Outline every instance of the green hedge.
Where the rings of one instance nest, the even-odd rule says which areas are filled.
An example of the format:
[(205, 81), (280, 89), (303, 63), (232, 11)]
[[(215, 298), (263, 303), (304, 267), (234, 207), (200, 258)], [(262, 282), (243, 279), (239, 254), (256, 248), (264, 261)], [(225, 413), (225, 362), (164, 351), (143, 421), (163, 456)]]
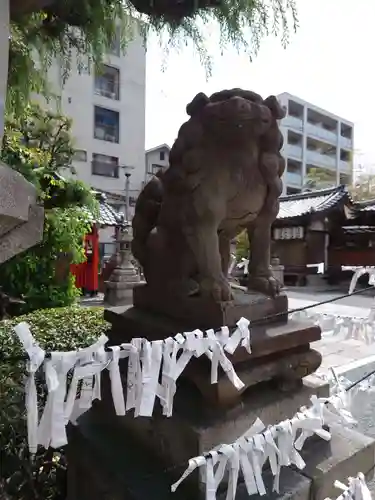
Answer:
[[(66, 464), (63, 450), (40, 450), (31, 464), (27, 445), (27, 434), (24, 396), (25, 362), (15, 359), (25, 354), (13, 330), (14, 326), (23, 320), (29, 323), (32, 332), (42, 348), (49, 350), (71, 350), (90, 345), (110, 326), (103, 320), (103, 308), (87, 308), (73, 306), (63, 308), (38, 310), (14, 319), (0, 322), (0, 473), (0, 499), (5, 500), (65, 500), (64, 486), (66, 475)], [(41, 376), (38, 391), (43, 394), (43, 380)]]

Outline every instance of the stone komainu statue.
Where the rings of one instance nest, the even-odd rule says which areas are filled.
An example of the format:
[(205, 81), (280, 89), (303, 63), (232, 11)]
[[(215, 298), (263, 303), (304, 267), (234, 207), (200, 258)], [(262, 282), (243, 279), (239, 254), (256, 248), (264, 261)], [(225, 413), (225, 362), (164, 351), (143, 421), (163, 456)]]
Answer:
[(142, 265), (148, 286), (158, 290), (186, 296), (196, 294), (210, 296), (216, 301), (226, 301), (231, 299), (231, 292), (227, 277), (230, 254), (230, 241), (246, 228), (251, 244), (251, 253), (249, 269), (249, 289), (273, 296), (279, 293), (280, 285), (273, 276), (270, 267), (271, 226), (277, 215), (279, 207), (278, 199), (282, 191), (281, 177), (286, 165), (280, 151), (284, 140), (276, 122), (286, 115), (274, 95), (264, 99), (256, 93), (239, 89), (216, 92), (209, 98), (203, 93), (198, 94), (186, 108), (189, 120), (181, 126), (178, 136), (170, 152), (170, 167), (151, 180), (144, 188), (137, 201), (133, 223), (133, 235), (132, 250), (135, 257)]

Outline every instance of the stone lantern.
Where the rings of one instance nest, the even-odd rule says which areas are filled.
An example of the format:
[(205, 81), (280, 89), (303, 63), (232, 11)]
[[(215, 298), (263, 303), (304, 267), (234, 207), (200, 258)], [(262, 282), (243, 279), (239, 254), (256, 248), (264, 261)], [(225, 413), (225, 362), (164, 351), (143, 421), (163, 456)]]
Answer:
[(131, 305), (133, 296), (133, 288), (141, 283), (140, 276), (132, 262), (131, 246), (132, 236), (132, 226), (125, 222), (118, 232), (117, 239), (117, 243), (119, 248), (118, 255), (118, 262), (108, 281), (105, 282), (105, 296), (104, 300), (109, 306)]

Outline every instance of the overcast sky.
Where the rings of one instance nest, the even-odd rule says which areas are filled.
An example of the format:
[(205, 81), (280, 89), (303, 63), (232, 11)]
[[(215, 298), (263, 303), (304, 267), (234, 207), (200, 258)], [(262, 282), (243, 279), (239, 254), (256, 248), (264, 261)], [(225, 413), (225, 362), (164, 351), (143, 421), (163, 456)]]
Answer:
[(226, 88), (240, 87), (256, 91), (265, 97), (270, 94), (277, 94), (285, 91), (293, 94), (354, 122), (355, 126), (355, 147), (358, 161), (368, 166), (375, 165), (375, 2), (365, 0), (297, 0), (300, 27), (287, 48), (283, 49), (279, 40), (271, 37), (263, 41), (260, 52), (251, 64), (247, 56), (230, 49), (223, 56), (213, 42), (209, 44), (209, 49), (214, 58), (213, 76), (208, 80), (197, 56), (190, 47), (179, 53), (172, 52), (167, 59), (167, 68), (163, 71), (163, 54), (155, 41), (151, 42), (147, 54), (146, 146), (148, 148), (164, 143), (172, 144), (180, 126), (187, 118), (184, 107), (200, 90), (208, 94)]

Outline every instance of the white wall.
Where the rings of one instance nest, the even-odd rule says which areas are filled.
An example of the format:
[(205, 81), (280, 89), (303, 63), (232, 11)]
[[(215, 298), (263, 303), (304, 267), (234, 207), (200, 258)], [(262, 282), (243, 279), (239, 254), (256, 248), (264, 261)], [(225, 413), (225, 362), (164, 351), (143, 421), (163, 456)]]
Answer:
[[(58, 63), (51, 70), (52, 78), (60, 89), (62, 112), (73, 119), (73, 125), (72, 130), (75, 141), (76, 149), (87, 151), (87, 162), (73, 162), (79, 178), (95, 188), (122, 193), (125, 188), (125, 180), (124, 171), (120, 169), (119, 178), (92, 175), (91, 170), (92, 153), (102, 154), (119, 158), (119, 164), (129, 167), (130, 176), (130, 190), (140, 192), (144, 178), (145, 117), (145, 77), (146, 57), (141, 37), (137, 36), (128, 46), (126, 54), (119, 57), (110, 54), (105, 63), (120, 70), (120, 100), (115, 100), (95, 94), (94, 87), (95, 81), (94, 70), (90, 73), (86, 72), (81, 74), (73, 72), (63, 87), (57, 83), (61, 78)], [(118, 111), (120, 115), (119, 138), (119, 144), (94, 138), (94, 108), (95, 104), (107, 109)]]
[[(157, 147), (146, 152), (145, 156), (145, 160), (146, 180), (150, 180), (152, 178), (152, 174), (150, 174), (152, 171), (152, 165), (160, 165), (161, 167), (165, 167), (169, 166), (169, 151), (170, 151), (169, 147), (161, 146), (162, 147)], [(164, 153), (164, 158), (162, 161), (160, 158), (160, 153)]]

